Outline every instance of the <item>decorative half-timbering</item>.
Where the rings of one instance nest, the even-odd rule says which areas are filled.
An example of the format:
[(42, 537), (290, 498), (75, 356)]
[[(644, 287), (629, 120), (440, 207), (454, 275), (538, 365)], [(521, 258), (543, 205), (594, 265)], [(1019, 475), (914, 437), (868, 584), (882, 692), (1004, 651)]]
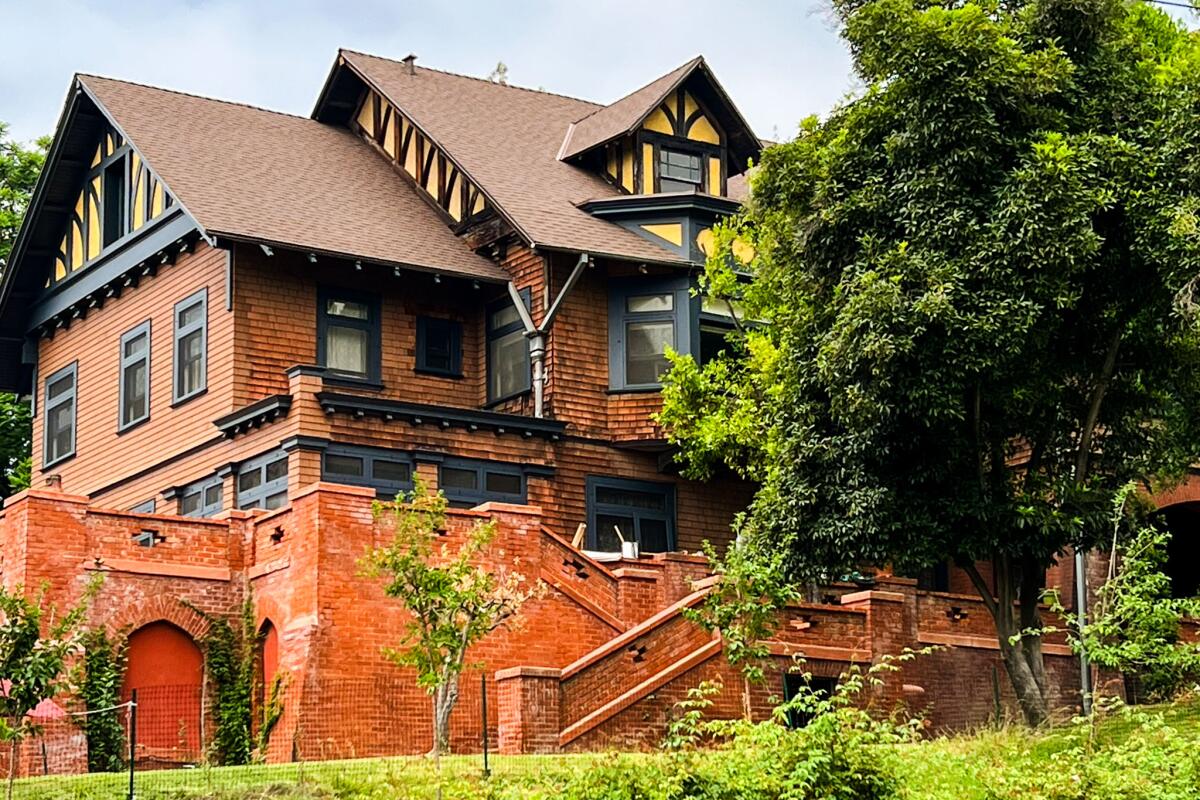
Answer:
[(85, 268), (104, 254), (107, 249), (161, 215), (176, 202), (163, 184), (142, 160), (138, 153), (114, 129), (109, 128), (101, 136), (62, 236), (54, 261), (54, 269), (46, 285), (61, 281)]
[(457, 223), (471, 220), (485, 213), (489, 209), (485, 196), (439, 148), (390, 103), (376, 92), (368, 89), (364, 94), (354, 118), (354, 126), (361, 135), (373, 142), (423, 190)]

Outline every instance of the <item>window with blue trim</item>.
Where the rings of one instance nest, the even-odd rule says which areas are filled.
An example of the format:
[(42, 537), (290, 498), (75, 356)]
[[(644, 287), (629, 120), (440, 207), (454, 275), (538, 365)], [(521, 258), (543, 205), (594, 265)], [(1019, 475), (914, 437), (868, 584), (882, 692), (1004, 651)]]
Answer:
[(130, 512), (135, 513), (153, 514), (156, 510), (156, 498), (151, 498), (130, 508)]
[(458, 507), (469, 507), (490, 501), (525, 504), (527, 495), (527, 488), (525, 476), (520, 466), (493, 462), (462, 459), (447, 459), (439, 465), (439, 487), (451, 505)]
[(173, 402), (178, 403), (203, 393), (206, 389), (207, 311), (207, 289), (203, 289), (176, 304), (174, 310), (174, 361)]
[[(531, 362), (525, 329), (518, 310), (510, 298), (506, 297), (489, 305), (487, 309), (487, 397), (489, 403), (497, 402), (528, 392), (531, 387)], [(519, 292), (527, 309), (531, 308), (531, 291), (527, 288)]]
[(149, 418), (150, 382), (150, 321), (146, 321), (121, 336), (120, 343), (119, 411), (119, 430), (124, 430)]
[(623, 390), (655, 389), (661, 385), (661, 377), (671, 367), (665, 353), (669, 349), (684, 353), (691, 352), (691, 308), (688, 280), (684, 275), (679, 278), (614, 280), (611, 285), (609, 303), (610, 385), (612, 389)]
[(604, 552), (618, 552), (621, 548), (621, 541), (637, 541), (642, 552), (667, 552), (675, 549), (675, 485), (590, 475), (587, 481), (588, 549)]
[(238, 471), (237, 482), (237, 508), (242, 509), (260, 508), (267, 509), (277, 509), (287, 504), (288, 478), (288, 455), (281, 451), (275, 451), (250, 460), (242, 464)]
[(327, 448), (322, 457), (322, 479), (331, 482), (365, 486), (375, 489), (379, 496), (386, 499), (393, 499), (398, 493), (412, 489), (412, 463), (408, 454), (385, 450), (343, 446)]
[(76, 431), (77, 366), (74, 362), (49, 376), (45, 381), (44, 424), (44, 444), (43, 469), (75, 455)]
[(179, 501), (178, 513), (183, 516), (192, 517), (211, 517), (221, 512), (223, 507), (223, 479), (215, 475), (189, 485), (179, 490)]
[(416, 321), (416, 370), (424, 373), (456, 378), (462, 376), (462, 324), (458, 321), (420, 316)]
[(375, 382), (380, 381), (380, 355), (381, 347), (380, 304), (377, 296), (337, 288), (323, 287), (318, 291), (318, 332), (317, 355), (319, 364), (335, 376), (356, 380)]

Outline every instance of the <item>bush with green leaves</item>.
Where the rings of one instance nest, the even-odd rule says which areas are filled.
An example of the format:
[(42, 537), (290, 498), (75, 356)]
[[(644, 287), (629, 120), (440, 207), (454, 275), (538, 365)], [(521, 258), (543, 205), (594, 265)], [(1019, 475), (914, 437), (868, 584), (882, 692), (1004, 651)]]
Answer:
[(80, 718), (80, 725), (87, 739), (88, 772), (115, 772), (125, 768), (128, 750), (123, 722), (125, 714), (121, 711), (102, 712), (121, 704), (121, 691), (126, 665), (127, 641), (123, 632), (112, 635), (103, 627), (89, 629), (82, 637), (82, 679), (80, 687), (80, 696), (89, 714)]

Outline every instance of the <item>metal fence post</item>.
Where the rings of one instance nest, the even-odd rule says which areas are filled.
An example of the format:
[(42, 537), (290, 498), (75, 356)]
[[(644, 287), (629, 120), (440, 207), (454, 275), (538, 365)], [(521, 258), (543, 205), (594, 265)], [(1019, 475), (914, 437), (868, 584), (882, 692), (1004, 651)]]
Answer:
[(135, 800), (135, 763), (137, 735), (137, 697), (138, 693), (137, 689), (132, 689), (129, 710), (130, 717), (129, 732), (129, 771), (128, 800)]
[(487, 712), (487, 690), (486, 673), (482, 673), (481, 678), (482, 718), (483, 769), (483, 776), (487, 778), (490, 774), (489, 761), (488, 715)]

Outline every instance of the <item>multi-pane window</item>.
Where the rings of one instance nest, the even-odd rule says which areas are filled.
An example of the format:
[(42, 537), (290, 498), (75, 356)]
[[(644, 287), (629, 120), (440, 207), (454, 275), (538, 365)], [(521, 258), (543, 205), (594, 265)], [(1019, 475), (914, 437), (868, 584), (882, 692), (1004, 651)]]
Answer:
[(425, 317), (418, 317), (416, 323), (416, 369), (421, 372), (452, 377), (460, 377), (462, 368), (462, 325), (458, 321)]
[(179, 515), (193, 517), (211, 517), (222, 511), (223, 505), (223, 480), (216, 475), (182, 488), (179, 492)]
[(343, 377), (360, 380), (378, 381), (379, 377), (380, 326), (379, 321), (379, 305), (376, 299), (367, 295), (336, 289), (323, 289), (318, 296), (318, 362), (329, 371)]
[[(802, 692), (815, 701), (827, 699), (834, 693), (837, 687), (837, 679), (832, 677), (817, 676), (800, 672), (784, 672), (783, 677), (783, 686), (785, 703), (790, 703)], [(814, 717), (813, 709), (803, 707), (803, 703), (798, 703), (796, 707), (789, 708), (786, 717), (788, 727), (794, 729), (806, 727)]]
[[(531, 384), (531, 369), (530, 356), (524, 326), (517, 308), (508, 297), (489, 306), (487, 316), (487, 334), (488, 402), (496, 402), (529, 391)], [(520, 293), (527, 309), (530, 305), (531, 293), (526, 288)]]
[(150, 361), (150, 322), (146, 321), (123, 335), (120, 341), (119, 412), (119, 429), (123, 430), (149, 417)]
[(745, 318), (737, 301), (728, 301), (703, 295), (700, 300), (699, 324), (698, 361), (702, 366), (728, 348), (728, 336), (736, 327), (735, 314), (740, 318)]
[(275, 509), (284, 506), (287, 502), (288, 478), (288, 458), (286, 453), (276, 451), (248, 461), (240, 467), (237, 477), (237, 508), (242, 509), (258, 508)]
[(206, 389), (207, 311), (207, 290), (203, 289), (176, 304), (174, 308), (174, 329), (173, 402), (178, 403), (202, 393)]
[(604, 477), (591, 476), (587, 483), (588, 539), (590, 549), (605, 552), (615, 552), (620, 550), (621, 541), (637, 541), (642, 552), (666, 552), (675, 548), (675, 501), (673, 485)]
[(675, 280), (638, 280), (614, 282), (610, 300), (610, 384), (613, 389), (641, 389), (658, 387), (662, 375), (670, 369), (670, 363), (666, 355), (668, 349), (686, 353), (690, 352), (689, 301), (686, 277)]
[(443, 461), (439, 468), (439, 487), (451, 505), (468, 507), (489, 501), (505, 502), (522, 504), (526, 502), (526, 486), (523, 474), (519, 466), (461, 459)]
[(45, 381), (44, 422), (44, 451), (43, 466), (50, 466), (75, 454), (76, 424), (77, 365), (73, 363), (49, 376)]
[(702, 180), (701, 159), (700, 155), (662, 147), (659, 150), (659, 192), (676, 192), (700, 189)]
[(156, 510), (156, 498), (151, 498), (132, 507), (130, 511), (134, 513), (154, 514)]
[(326, 481), (373, 487), (382, 498), (393, 499), (398, 493), (412, 488), (412, 465), (407, 455), (384, 450), (350, 447), (335, 447), (326, 451), (323, 456), (322, 479)]

